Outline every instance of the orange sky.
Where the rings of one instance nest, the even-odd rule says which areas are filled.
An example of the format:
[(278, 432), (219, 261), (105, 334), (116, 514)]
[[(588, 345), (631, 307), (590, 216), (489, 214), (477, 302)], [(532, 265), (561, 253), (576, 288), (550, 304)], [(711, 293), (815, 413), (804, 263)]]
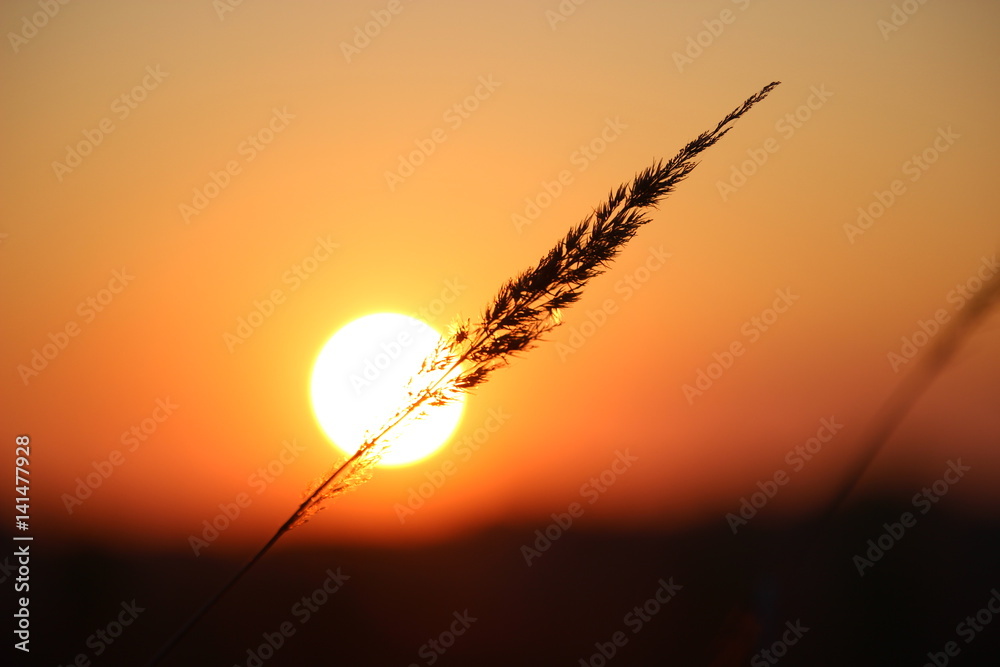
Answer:
[[(0, 18), (8, 42), (0, 72), (4, 89), (2, 226), (4, 438), (31, 434), (34, 519), (55, 537), (130, 541), (178, 549), (241, 493), (251, 501), (212, 548), (244, 550), (278, 525), (335, 457), (309, 410), (310, 363), (336, 328), (371, 312), (425, 313), (436, 327), (480, 311), (503, 281), (534, 262), (613, 188), (658, 158), (666, 158), (772, 79), (784, 82), (715, 147), (605, 275), (595, 280), (549, 341), (500, 373), (471, 398), (456, 437), (439, 455), (417, 466), (383, 471), (289, 539), (421, 540), (498, 523), (538, 521), (594, 492), (589, 483), (626, 451), (636, 460), (585, 508), (589, 526), (657, 526), (722, 518), (779, 469), (791, 474), (768, 513), (773, 520), (823, 501), (855, 455), (867, 423), (912, 363), (894, 369), (888, 356), (940, 309), (950, 318), (996, 258), (995, 159), (1000, 147), (996, 27), (1000, 8), (985, 0), (922, 4), (913, 16), (894, 15), (892, 2), (586, 2), (564, 17), (557, 2), (245, 2), (225, 12), (223, 2), (71, 3), (45, 18), (36, 2), (3, 2)], [(972, 338), (876, 461), (861, 489), (892, 488), (909, 497), (959, 457), (973, 469), (949, 502), (994, 513), (999, 508), (1000, 352), (995, 315)], [(826, 418), (844, 425), (814, 458), (795, 470), (788, 453), (815, 435)], [(736, 342), (743, 352), (703, 395), (683, 390)], [(231, 342), (239, 322), (277, 291), (281, 301), (245, 341)], [(111, 462), (111, 474), (80, 503), (66, 503), (77, 482)], [(398, 517), (413, 488), (445, 478), (413, 516)], [(25, 371), (46, 347), (51, 359), (36, 373)]]

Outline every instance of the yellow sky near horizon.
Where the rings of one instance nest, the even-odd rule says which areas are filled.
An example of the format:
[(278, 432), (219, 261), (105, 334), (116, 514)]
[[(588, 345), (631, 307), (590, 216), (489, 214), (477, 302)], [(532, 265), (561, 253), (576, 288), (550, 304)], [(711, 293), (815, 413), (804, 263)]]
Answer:
[[(657, 159), (665, 159), (771, 80), (783, 83), (711, 150), (604, 275), (594, 280), (551, 337), (477, 391), (451, 444), (420, 466), (377, 471), (372, 482), (340, 500), (297, 539), (420, 540), (501, 523), (540, 522), (580, 497), (580, 488), (628, 449), (638, 461), (587, 510), (589, 526), (658, 526), (717, 521), (787, 463), (786, 456), (833, 417), (844, 429), (782, 489), (768, 518), (792, 515), (823, 502), (856, 454), (867, 424), (912, 364), (892, 361), (939, 310), (953, 320), (967, 292), (995, 268), (998, 240), (992, 193), (998, 149), (997, 5), (981, 0), (948, 3), (628, 2), (310, 2), (221, 4), (202, 0), (172, 3), (73, 2), (40, 19), (43, 2), (8, 2), (0, 10), (7, 43), (0, 78), (5, 89), (2, 221), (4, 431), (32, 435), (38, 519), (69, 540), (103, 536), (185, 550), (187, 537), (242, 492), (253, 500), (218, 546), (240, 549), (280, 523), (336, 455), (317, 427), (308, 403), (309, 372), (322, 344), (342, 325), (372, 312), (425, 313), (436, 328), (481, 311), (504, 280), (532, 264), (615, 187)], [(876, 462), (862, 490), (913, 494), (959, 456), (974, 468), (949, 503), (995, 513), (1000, 506), (997, 319), (994, 315), (968, 342)], [(70, 513), (63, 498), (117, 450), (123, 462)], [(450, 462), (455, 470), (404, 523), (397, 507)], [(243, 343), (226, 338), (277, 289), (283, 299)], [(685, 391), (735, 344), (744, 349), (702, 395)], [(261, 490), (259, 472), (283, 454), (288, 462)], [(145, 422), (153, 431), (132, 450), (122, 436)], [(25, 372), (47, 344), (52, 358)]]

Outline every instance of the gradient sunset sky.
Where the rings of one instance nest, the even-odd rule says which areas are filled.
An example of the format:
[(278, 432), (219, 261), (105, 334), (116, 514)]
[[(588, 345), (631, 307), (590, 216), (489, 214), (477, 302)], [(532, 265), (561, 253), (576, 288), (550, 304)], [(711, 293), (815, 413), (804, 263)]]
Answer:
[[(308, 394), (310, 369), (324, 341), (351, 320), (375, 312), (423, 313), (441, 331), (457, 316), (476, 316), (506, 279), (532, 264), (615, 187), (657, 159), (666, 158), (771, 80), (783, 83), (714, 147), (605, 275), (595, 279), (549, 340), (504, 370), (470, 398), (456, 436), (436, 456), (407, 468), (385, 469), (287, 539), (305, 541), (419, 542), (497, 524), (539, 522), (581, 498), (581, 488), (627, 451), (636, 460), (588, 510), (582, 526), (642, 528), (719, 521), (780, 469), (791, 479), (765, 512), (768, 522), (815, 509), (831, 497), (880, 405), (916, 363), (892, 361), (934, 316), (951, 320), (997, 264), (996, 157), (1000, 152), (999, 5), (981, 0), (931, 3), (851, 2), (535, 2), (199, 2), (71, 2), (47, 17), (37, 2), (4, 2), (0, 9), (7, 44), (0, 73), (4, 89), (2, 235), (4, 437), (32, 436), (33, 519), (52, 540), (91, 540), (178, 550), (239, 493), (253, 501), (211, 549), (245, 552), (271, 534), (337, 456), (312, 415)], [(948, 502), (995, 516), (1000, 508), (1000, 321), (994, 314), (974, 334), (881, 453), (856, 492), (915, 494), (959, 458), (973, 468)], [(700, 395), (685, 390), (736, 342), (744, 352)], [(411, 492), (446, 468), (452, 473), (412, 516), (398, 517)], [(240, 321), (277, 292), (281, 301), (244, 342), (232, 343)], [(842, 426), (812, 459), (796, 465), (794, 451), (831, 421)], [(119, 465), (80, 503), (66, 502), (82, 480), (113, 458)]]

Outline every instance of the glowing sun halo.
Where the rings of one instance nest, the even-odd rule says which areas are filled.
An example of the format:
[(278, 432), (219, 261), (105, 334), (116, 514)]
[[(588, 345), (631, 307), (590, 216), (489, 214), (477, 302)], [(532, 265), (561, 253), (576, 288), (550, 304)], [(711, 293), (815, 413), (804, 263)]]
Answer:
[[(351, 455), (363, 441), (365, 432), (379, 428), (406, 402), (406, 382), (415, 374), (424, 358), (434, 350), (441, 334), (423, 321), (397, 313), (379, 313), (356, 319), (336, 332), (323, 347), (313, 367), (310, 392), (313, 411), (322, 429), (338, 448)], [(380, 465), (404, 465), (418, 461), (430, 455), (445, 443), (460, 421), (464, 401), (460, 398), (448, 405), (428, 408), (426, 417), (418, 420), (409, 419), (399, 424), (383, 442), (392, 442), (380, 461)]]

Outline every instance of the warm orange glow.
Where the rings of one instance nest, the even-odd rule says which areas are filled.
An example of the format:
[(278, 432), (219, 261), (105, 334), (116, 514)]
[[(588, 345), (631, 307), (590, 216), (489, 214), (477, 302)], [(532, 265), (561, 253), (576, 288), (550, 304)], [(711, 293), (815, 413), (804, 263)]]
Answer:
[[(998, 238), (993, 183), (996, 171), (1000, 3), (644, 2), (409, 2), (383, 26), (387, 2), (262, 2), (68, 3), (50, 18), (36, 0), (0, 3), (7, 50), (1, 176), (6, 187), (0, 236), (0, 305), (9, 316), (0, 351), (5, 424), (32, 437), (40, 473), (31, 513), (55, 535), (186, 548), (186, 538), (242, 493), (254, 502), (212, 548), (245, 552), (286, 516), (337, 458), (312, 406), (310, 383), (317, 355), (334, 332), (359, 316), (383, 311), (414, 314), (440, 331), (456, 317), (477, 318), (506, 279), (533, 264), (616, 187), (659, 158), (668, 159), (749, 95), (776, 78), (783, 83), (710, 150), (580, 301), (561, 311), (562, 325), (471, 394), (451, 441), (421, 464), (382, 469), (294, 539), (401, 543), (547, 518), (579, 499), (578, 489), (627, 447), (641, 461), (588, 511), (583, 527), (634, 525), (647, 529), (705, 520), (728, 530), (723, 517), (781, 468), (791, 476), (762, 517), (823, 504), (851, 464), (880, 404), (929, 351), (927, 330), (954, 318), (993, 266)], [(982, 327), (915, 408), (875, 462), (859, 493), (890, 486), (912, 494), (934, 479), (947, 459), (962, 455), (977, 467), (947, 501), (999, 512), (1000, 355), (995, 318)], [(831, 418), (845, 427), (798, 472), (784, 458)], [(422, 503), (416, 515), (401, 524), (394, 507)]]

